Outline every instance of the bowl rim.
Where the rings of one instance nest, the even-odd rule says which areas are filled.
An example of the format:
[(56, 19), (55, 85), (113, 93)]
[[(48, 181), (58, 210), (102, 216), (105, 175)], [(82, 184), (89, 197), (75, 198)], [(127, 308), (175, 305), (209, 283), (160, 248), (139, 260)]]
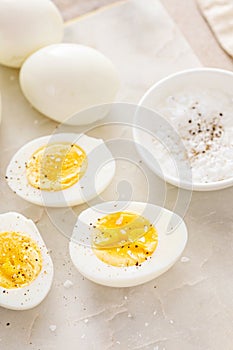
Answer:
[[(179, 178), (157, 171), (155, 167), (147, 161), (143, 151), (142, 147), (139, 147), (139, 138), (137, 134), (138, 130), (135, 126), (133, 129), (133, 136), (136, 146), (138, 152), (142, 157), (146, 164), (157, 176), (161, 178), (165, 181), (175, 186), (186, 190), (201, 191), (210, 191), (223, 189), (228, 187), (233, 186), (233, 176), (227, 179), (205, 183), (194, 182), (190, 183), (183, 181), (179, 180)], [(137, 107), (143, 107), (156, 113), (162, 116), (163, 115), (154, 109), (142, 105), (154, 89), (155, 90), (165, 83), (177, 77), (181, 77), (185, 75), (200, 73), (203, 74), (211, 73), (226, 76), (230, 76), (233, 80), (233, 71), (229, 71), (224, 69), (219, 68), (205, 67), (197, 67), (199, 68), (194, 68), (182, 70), (171, 74), (161, 79), (150, 87), (145, 93), (140, 100)], [(137, 111), (134, 117), (135, 125), (137, 125), (136, 121), (137, 119)]]

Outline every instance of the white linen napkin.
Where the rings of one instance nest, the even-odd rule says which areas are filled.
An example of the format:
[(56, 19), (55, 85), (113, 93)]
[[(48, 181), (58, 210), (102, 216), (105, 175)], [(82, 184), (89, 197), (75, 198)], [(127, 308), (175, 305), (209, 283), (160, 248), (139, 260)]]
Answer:
[(229, 55), (233, 57), (233, 0), (197, 0), (198, 5), (202, 14), (207, 21), (216, 37), (218, 41), (222, 47)]

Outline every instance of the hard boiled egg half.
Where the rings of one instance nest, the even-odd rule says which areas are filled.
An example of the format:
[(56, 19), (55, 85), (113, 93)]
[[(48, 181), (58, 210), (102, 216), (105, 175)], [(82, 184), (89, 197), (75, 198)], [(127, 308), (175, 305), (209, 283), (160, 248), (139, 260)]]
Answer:
[(12, 190), (25, 200), (38, 205), (50, 207), (64, 207), (77, 205), (88, 201), (97, 196), (110, 184), (115, 172), (115, 162), (110, 151), (102, 140), (90, 137), (83, 134), (63, 133), (43, 137), (33, 140), (22, 147), (13, 157), (7, 169), (6, 176), (8, 184)]
[(35, 108), (43, 114), (59, 122), (72, 125), (90, 124), (104, 117), (108, 112), (110, 108), (109, 104), (113, 102), (118, 91), (119, 85), (119, 80), (117, 72), (111, 61), (100, 52), (92, 48), (86, 46), (75, 44), (63, 43), (48, 46), (36, 52), (27, 59), (23, 65), (20, 74), (20, 85), (25, 96), (34, 108)]
[(105, 202), (83, 211), (77, 220), (69, 246), (71, 259), (81, 274), (93, 281), (100, 284), (113, 287), (128, 287), (138, 285), (153, 279), (165, 272), (175, 263), (182, 253), (185, 247), (187, 240), (187, 230), (184, 221), (176, 214), (168, 210), (152, 204), (137, 202)]
[(23, 310), (30, 309), (38, 305), (46, 297), (51, 287), (53, 279), (53, 264), (43, 240), (37, 228), (33, 222), (22, 215), (14, 212), (10, 212), (0, 215), (0, 306), (14, 310)]

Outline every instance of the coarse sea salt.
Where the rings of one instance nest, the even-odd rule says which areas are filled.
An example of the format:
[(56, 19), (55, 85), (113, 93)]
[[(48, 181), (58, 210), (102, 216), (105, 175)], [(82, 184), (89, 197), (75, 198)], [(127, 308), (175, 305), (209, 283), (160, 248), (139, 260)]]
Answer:
[(181, 257), (180, 261), (183, 263), (189, 262), (191, 260), (187, 257)]
[(200, 90), (197, 88), (192, 88), (180, 91), (162, 100), (157, 106), (157, 110), (165, 117), (169, 124), (169, 128), (163, 127), (153, 140), (153, 146), (151, 150), (155, 156), (163, 173), (167, 173), (172, 176), (181, 177), (187, 181), (199, 183), (206, 183), (224, 180), (233, 176), (233, 117), (232, 113), (233, 109), (233, 95), (229, 94), (213, 89)]
[(49, 328), (53, 333), (56, 329), (58, 327), (55, 325), (50, 325)]
[(67, 289), (68, 289), (73, 286), (73, 282), (69, 280), (66, 280), (63, 284), (63, 286)]

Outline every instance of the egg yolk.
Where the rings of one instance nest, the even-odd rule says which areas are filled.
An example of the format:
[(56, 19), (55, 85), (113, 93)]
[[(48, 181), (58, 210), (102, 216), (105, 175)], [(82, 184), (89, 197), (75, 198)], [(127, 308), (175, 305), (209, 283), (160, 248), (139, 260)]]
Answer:
[(95, 254), (100, 260), (109, 265), (120, 267), (124, 267), (136, 265), (137, 266), (147, 260), (154, 252), (158, 243), (158, 236), (156, 230), (148, 220), (142, 216), (133, 213), (125, 212), (116, 212), (100, 218), (94, 226), (92, 241), (93, 241), (93, 250)]
[(37, 278), (42, 268), (42, 257), (41, 252), (37, 244), (29, 237), (19, 233), (15, 232), (4, 232), (0, 234), (0, 286), (7, 289), (20, 288), (24, 287), (28, 285)]
[(75, 144), (58, 143), (54, 144), (50, 144), (40, 148), (32, 155), (26, 166), (26, 173), (29, 184), (35, 188), (47, 191), (59, 191), (70, 187), (79, 181), (85, 173), (87, 166), (87, 157), (85, 152), (82, 148)]

